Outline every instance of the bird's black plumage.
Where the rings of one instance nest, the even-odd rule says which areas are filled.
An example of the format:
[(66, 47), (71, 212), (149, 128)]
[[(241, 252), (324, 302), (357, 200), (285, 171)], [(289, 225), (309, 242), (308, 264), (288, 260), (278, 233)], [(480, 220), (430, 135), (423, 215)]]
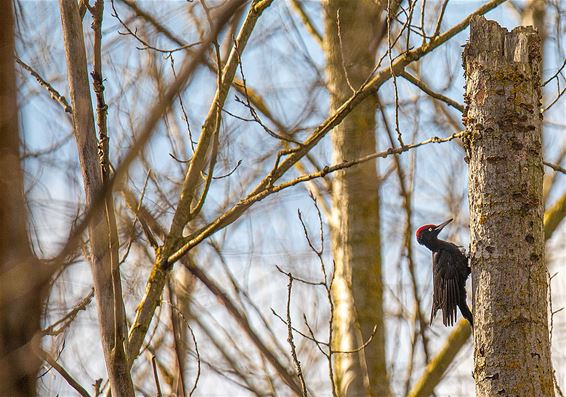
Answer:
[(438, 239), (438, 234), (451, 220), (438, 225), (425, 225), (418, 229), (416, 234), (418, 243), (432, 250), (433, 279), (433, 298), (430, 323), (441, 308), (443, 316), (443, 324), (452, 326), (455, 322), (457, 317), (457, 306), (465, 319), (466, 318), (473, 327), (473, 319), (472, 314), (466, 303), (466, 293), (465, 286), (467, 278), (471, 272), (467, 258), (458, 246), (452, 243)]

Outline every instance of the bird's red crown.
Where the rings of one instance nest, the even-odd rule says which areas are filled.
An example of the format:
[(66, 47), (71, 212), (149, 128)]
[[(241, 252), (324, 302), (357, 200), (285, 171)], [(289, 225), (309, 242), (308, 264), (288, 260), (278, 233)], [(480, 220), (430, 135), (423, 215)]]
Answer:
[(436, 228), (436, 225), (432, 224), (427, 224), (418, 228), (416, 232), (416, 237), (418, 238), (422, 232), (426, 231), (424, 230), (432, 229)]

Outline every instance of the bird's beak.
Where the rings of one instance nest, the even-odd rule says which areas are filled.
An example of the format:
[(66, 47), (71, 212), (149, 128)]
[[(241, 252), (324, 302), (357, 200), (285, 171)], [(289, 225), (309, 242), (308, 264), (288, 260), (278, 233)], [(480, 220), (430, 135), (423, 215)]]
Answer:
[(452, 218), (436, 226), (434, 230), (436, 233), (436, 234), (440, 233), (441, 230), (447, 225), (451, 222), (452, 222), (453, 219)]

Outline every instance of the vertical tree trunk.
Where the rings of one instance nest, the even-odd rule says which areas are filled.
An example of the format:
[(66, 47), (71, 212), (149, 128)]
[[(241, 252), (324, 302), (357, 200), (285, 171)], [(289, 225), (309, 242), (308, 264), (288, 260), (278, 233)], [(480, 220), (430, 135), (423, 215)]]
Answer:
[[(389, 394), (384, 345), (384, 325), (382, 301), (383, 292), (381, 274), (379, 201), (379, 183), (375, 162), (369, 162), (337, 173), (333, 185), (332, 247), (335, 264), (335, 279), (332, 291), (335, 308), (332, 346), (334, 350), (352, 350), (360, 346), (371, 336), (373, 328), (378, 327), (372, 342), (357, 354), (339, 354), (335, 356), (335, 382), (340, 396), (385, 396)], [(353, 2), (345, 0), (328, 0), (325, 4), (325, 34), (324, 45), (331, 98), (331, 112), (335, 111), (365, 80), (373, 69), (381, 8), (375, 2), (367, 0)], [(375, 97), (371, 96), (362, 102), (334, 131), (332, 137), (334, 162), (355, 159), (376, 150), (375, 130), (376, 126), (375, 115), (376, 104)]]
[[(89, 236), (90, 260), (93, 277), (103, 351), (113, 397), (133, 396), (134, 392), (126, 351), (127, 346), (125, 312), (122, 296), (120, 275), (118, 265), (118, 246), (115, 219), (111, 200), (105, 200), (104, 205), (99, 205), (100, 210), (93, 217), (88, 229)], [(92, 207), (97, 201), (103, 188), (103, 176), (101, 162), (98, 153), (98, 144), (94, 124), (94, 120), (87, 69), (87, 64), (83, 30), (77, 2), (73, 0), (59, 0), (64, 41), (69, 88), (73, 112), (73, 128), (78, 151), (86, 198), (87, 209)]]
[(509, 32), (494, 22), (475, 16), (471, 23), (470, 39), (464, 52), (464, 64), (466, 76), (466, 109), (464, 117), (469, 134), (465, 142), (469, 163), (470, 245), (475, 301), (474, 349), (476, 392), (477, 397), (502, 395), (539, 396), (554, 396), (547, 313), (548, 307), (548, 290), (544, 254), (543, 211), (542, 183), (543, 175), (541, 135), (540, 40), (532, 28), (519, 27)]
[(27, 218), (24, 194), (23, 174), (20, 162), (20, 145), (16, 88), (14, 29), (12, 0), (1, 0), (0, 5), (0, 81), (0, 396), (36, 396), (36, 378), (41, 362), (32, 352), (32, 338), (40, 327), (41, 305), (42, 299), (38, 268), (38, 264), (30, 248), (27, 230)]

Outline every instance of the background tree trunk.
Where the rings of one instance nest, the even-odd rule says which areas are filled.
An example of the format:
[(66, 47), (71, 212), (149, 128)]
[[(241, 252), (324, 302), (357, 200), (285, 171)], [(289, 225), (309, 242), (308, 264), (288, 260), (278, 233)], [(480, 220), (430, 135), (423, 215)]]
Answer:
[(554, 396), (549, 340), (547, 276), (544, 257), (543, 206), (542, 183), (543, 177), (540, 99), (540, 41), (533, 28), (518, 27), (509, 33), (495, 22), (486, 20), (482, 17), (473, 17), (471, 24), (470, 40), (464, 52), (464, 64), (466, 75), (466, 109), (464, 117), (469, 134), (465, 142), (469, 161), (470, 245), (475, 299), (475, 321), (474, 348), (476, 392), (478, 397), (500, 395)]
[[(357, 354), (339, 354), (335, 356), (335, 380), (339, 395), (358, 396), (365, 395), (384, 396), (389, 394), (384, 346), (383, 291), (381, 271), (379, 195), (379, 182), (375, 160), (338, 173), (333, 182), (332, 199), (333, 203), (332, 230), (332, 249), (335, 262), (335, 278), (332, 291), (335, 308), (332, 346), (334, 350), (352, 350), (360, 346), (370, 337), (375, 325), (377, 330), (372, 342)], [(331, 112), (333, 112), (357, 90), (369, 75), (374, 67), (375, 47), (378, 35), (379, 19), (382, 8), (371, 1), (328, 0), (325, 4), (325, 35), (324, 48), (327, 60), (327, 72), (331, 97)], [(376, 98), (372, 95), (366, 99), (332, 132), (333, 162), (356, 159), (376, 150), (375, 121)]]
[(30, 248), (27, 230), (27, 216), (24, 195), (23, 174), (20, 163), (20, 146), (14, 52), (14, 27), (12, 1), (4, 0), (0, 2), (2, 11), (0, 15), (0, 396), (32, 396), (36, 394), (36, 379), (41, 362), (32, 352), (32, 338), (40, 327), (42, 290), (34, 276), (38, 275), (37, 262)]

